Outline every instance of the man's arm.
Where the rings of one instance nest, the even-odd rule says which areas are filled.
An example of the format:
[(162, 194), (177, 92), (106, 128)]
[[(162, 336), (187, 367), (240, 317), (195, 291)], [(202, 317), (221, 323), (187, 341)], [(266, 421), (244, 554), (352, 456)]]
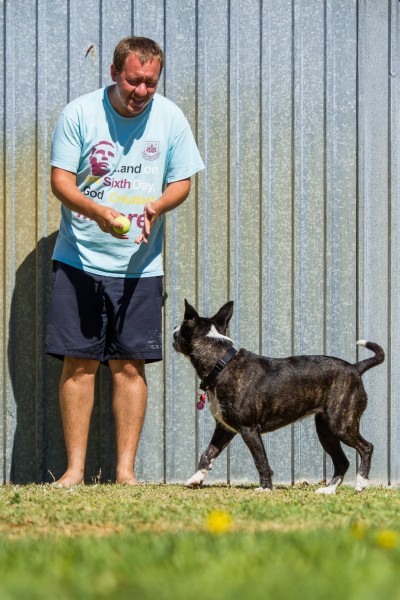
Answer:
[(119, 226), (115, 219), (122, 214), (112, 208), (106, 207), (98, 204), (82, 193), (76, 185), (76, 174), (56, 167), (52, 167), (51, 176), (51, 186), (53, 194), (70, 210), (83, 215), (96, 222), (102, 231), (119, 238), (125, 238), (129, 237), (114, 233), (113, 226)]
[(145, 216), (144, 225), (141, 235), (134, 241), (138, 244), (142, 243), (147, 243), (150, 232), (152, 227), (159, 216), (174, 209), (184, 202), (188, 196), (191, 188), (191, 180), (189, 178), (168, 184), (163, 193), (156, 201), (147, 203), (144, 208), (144, 212)]

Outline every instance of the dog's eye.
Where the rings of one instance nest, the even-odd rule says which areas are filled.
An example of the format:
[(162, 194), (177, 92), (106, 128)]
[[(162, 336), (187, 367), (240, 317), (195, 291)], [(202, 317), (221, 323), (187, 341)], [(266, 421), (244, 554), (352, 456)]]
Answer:
[(192, 328), (188, 321), (184, 321), (181, 326), (179, 332), (180, 336), (184, 338), (185, 338), (191, 335), (191, 332)]

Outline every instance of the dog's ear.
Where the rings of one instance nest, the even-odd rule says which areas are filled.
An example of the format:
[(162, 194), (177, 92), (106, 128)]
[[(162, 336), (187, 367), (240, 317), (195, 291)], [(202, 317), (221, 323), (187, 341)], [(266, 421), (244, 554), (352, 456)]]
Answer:
[(189, 320), (198, 317), (198, 313), (197, 312), (189, 303), (185, 298), (185, 307), (184, 320)]
[(219, 325), (226, 331), (227, 328), (233, 314), (233, 305), (234, 305), (233, 301), (229, 301), (219, 309), (212, 319), (214, 321)]

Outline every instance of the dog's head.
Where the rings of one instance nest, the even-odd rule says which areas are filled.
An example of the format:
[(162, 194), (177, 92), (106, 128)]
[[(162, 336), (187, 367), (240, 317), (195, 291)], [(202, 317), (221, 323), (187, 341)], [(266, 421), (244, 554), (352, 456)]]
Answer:
[(185, 300), (185, 308), (184, 319), (180, 326), (175, 328), (173, 336), (174, 337), (173, 346), (176, 351), (188, 356), (192, 353), (194, 345), (205, 338), (213, 338), (223, 340), (223, 339), (231, 341), (226, 335), (228, 325), (233, 313), (233, 302), (231, 301), (222, 306), (216, 314), (212, 318), (200, 317), (196, 310)]

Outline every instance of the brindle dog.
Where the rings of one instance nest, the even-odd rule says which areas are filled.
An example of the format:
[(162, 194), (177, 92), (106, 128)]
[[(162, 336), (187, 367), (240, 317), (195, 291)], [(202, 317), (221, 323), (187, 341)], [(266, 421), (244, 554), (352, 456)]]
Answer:
[(357, 450), (361, 459), (354, 489), (360, 493), (368, 485), (368, 481), (373, 445), (362, 437), (359, 430), (361, 417), (367, 405), (367, 397), (361, 378), (364, 372), (384, 361), (384, 352), (380, 346), (371, 342), (362, 341), (356, 342), (375, 353), (373, 357), (351, 364), (338, 358), (320, 355), (312, 356), (294, 356), (286, 358), (273, 358), (257, 355), (244, 349), (236, 351), (233, 347), (233, 341), (225, 334), (233, 312), (233, 302), (228, 302), (211, 318), (200, 317), (195, 309), (185, 299), (185, 311), (183, 323), (175, 329), (173, 345), (175, 350), (189, 357), (208, 395), (210, 408), (217, 423), (210, 444), (200, 458), (197, 471), (186, 483), (191, 487), (197, 487), (201, 485), (214, 460), (239, 432), (252, 455), (260, 477), (260, 491), (272, 491), (272, 474), (261, 435), (292, 423), (314, 413), (317, 433), (322, 446), (332, 459), (334, 468), (333, 478), (328, 485), (317, 490), (318, 493), (334, 494), (349, 467), (349, 462), (342, 449), (341, 442)]

